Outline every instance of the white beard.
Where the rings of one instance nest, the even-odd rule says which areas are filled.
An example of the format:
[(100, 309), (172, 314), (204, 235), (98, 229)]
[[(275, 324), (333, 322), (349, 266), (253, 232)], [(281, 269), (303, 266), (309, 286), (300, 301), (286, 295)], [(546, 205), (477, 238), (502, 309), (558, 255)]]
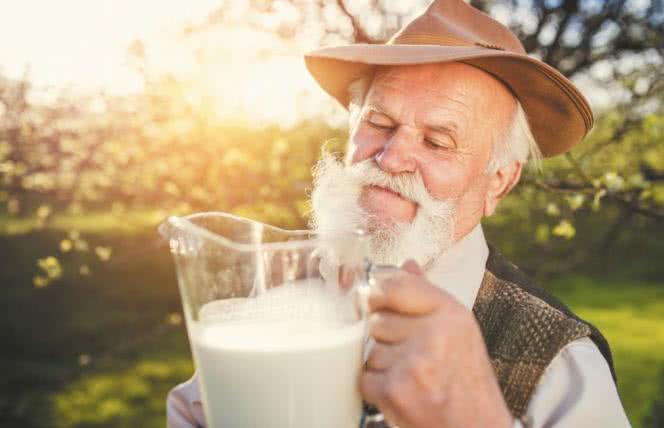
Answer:
[[(346, 166), (329, 154), (324, 154), (314, 170), (314, 188), (312, 194), (312, 227), (318, 234), (323, 245), (332, 250), (341, 263), (356, 262), (367, 256), (374, 263), (395, 265), (399, 266), (408, 259), (413, 259), (421, 266), (425, 266), (444, 252), (453, 242), (454, 205), (451, 201), (433, 199), (426, 189), (419, 173), (391, 175), (381, 170), (372, 159)], [(411, 223), (381, 222), (361, 208), (359, 200), (363, 187), (373, 185), (389, 189), (418, 204), (416, 215)], [(358, 245), (357, 229), (364, 231), (367, 235), (365, 246)]]

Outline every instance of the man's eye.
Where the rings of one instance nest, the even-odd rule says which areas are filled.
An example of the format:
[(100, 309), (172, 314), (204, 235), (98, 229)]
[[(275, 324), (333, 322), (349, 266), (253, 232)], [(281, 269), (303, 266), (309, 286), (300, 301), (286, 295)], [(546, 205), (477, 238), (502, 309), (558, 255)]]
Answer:
[(432, 148), (438, 150), (450, 150), (454, 147), (448, 142), (439, 140), (440, 139), (425, 138), (425, 143)]
[(389, 123), (376, 122), (372, 121), (368, 121), (368, 124), (373, 127), (378, 129), (385, 130), (392, 130), (394, 127), (394, 125)]

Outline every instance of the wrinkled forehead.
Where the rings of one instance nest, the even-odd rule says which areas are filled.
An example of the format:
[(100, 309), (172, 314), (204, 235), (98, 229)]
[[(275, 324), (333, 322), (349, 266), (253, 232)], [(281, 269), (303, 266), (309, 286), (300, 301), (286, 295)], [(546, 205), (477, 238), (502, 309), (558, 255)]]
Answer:
[(383, 102), (397, 102), (403, 99), (416, 99), (423, 100), (422, 107), (449, 104), (464, 105), (468, 113), (485, 116), (489, 115), (500, 123), (511, 117), (517, 101), (510, 89), (499, 80), (483, 70), (470, 65), (458, 62), (423, 64), (403, 66), (386, 66), (377, 68), (372, 76), (368, 90), (368, 98), (375, 101), (379, 99)]
[(423, 83), (427, 83), (434, 88), (439, 86), (472, 85), (481, 91), (500, 92), (514, 96), (513, 92), (509, 86), (495, 76), (482, 69), (472, 65), (461, 62), (446, 62), (438, 63), (391, 66), (377, 66), (369, 78), (371, 83), (382, 82), (404, 83), (411, 86)]

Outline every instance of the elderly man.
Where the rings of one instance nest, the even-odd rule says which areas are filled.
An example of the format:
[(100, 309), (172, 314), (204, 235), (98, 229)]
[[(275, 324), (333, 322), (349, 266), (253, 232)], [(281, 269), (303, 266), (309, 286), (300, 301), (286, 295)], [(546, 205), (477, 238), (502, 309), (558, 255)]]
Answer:
[[(366, 406), (368, 426), (431, 427), (624, 427), (629, 425), (616, 390), (609, 347), (600, 332), (529, 281), (527, 277), (486, 244), (480, 224), (517, 183), (526, 160), (559, 154), (581, 141), (592, 125), (592, 113), (581, 93), (557, 71), (527, 56), (518, 39), (504, 26), (459, 0), (438, 0), (384, 45), (353, 45), (323, 49), (306, 56), (307, 67), (324, 89), (350, 109), (351, 132), (346, 161), (342, 164), (325, 155), (317, 167), (312, 198), (314, 227), (327, 240), (343, 251), (344, 237), (360, 226), (368, 232), (371, 252), (377, 262), (400, 265), (402, 269), (377, 285), (369, 297), (369, 331), (373, 341), (359, 384)], [(168, 397), (168, 422), (171, 427), (205, 426), (195, 378), (175, 388)]]

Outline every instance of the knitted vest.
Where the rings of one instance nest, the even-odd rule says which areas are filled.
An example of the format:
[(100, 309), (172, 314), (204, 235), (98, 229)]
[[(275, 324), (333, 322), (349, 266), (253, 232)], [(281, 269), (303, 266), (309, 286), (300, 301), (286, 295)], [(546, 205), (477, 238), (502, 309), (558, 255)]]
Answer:
[[(529, 278), (514, 265), (508, 261), (490, 245), (490, 252), (484, 277), (474, 304), (473, 311), (477, 319), (496, 375), (506, 403), (515, 418), (523, 418), (532, 394), (547, 366), (564, 346), (577, 339), (588, 337), (595, 343), (610, 367), (612, 375), (616, 380), (610, 348), (606, 340), (595, 327), (574, 315), (565, 305), (542, 289), (534, 286)], [(388, 427), (380, 418), (375, 417), (377, 410), (371, 406), (365, 406), (365, 414), (367, 421), (375, 420), (364, 425), (368, 428)]]

